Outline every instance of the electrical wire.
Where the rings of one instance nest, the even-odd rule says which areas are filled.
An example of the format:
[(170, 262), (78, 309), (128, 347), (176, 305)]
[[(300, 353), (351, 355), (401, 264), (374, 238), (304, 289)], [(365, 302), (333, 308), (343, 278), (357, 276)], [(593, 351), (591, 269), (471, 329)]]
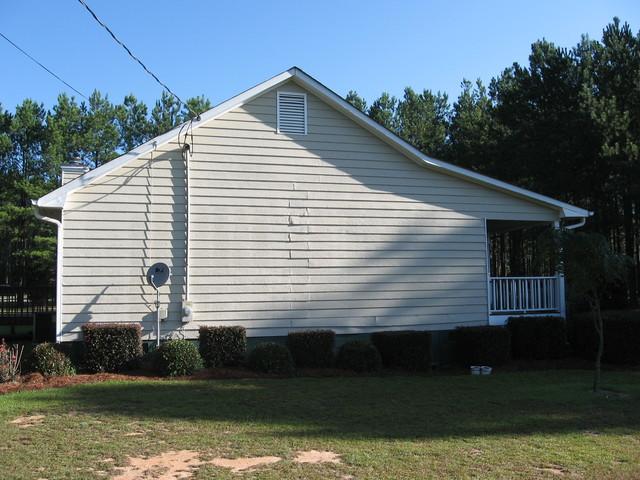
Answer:
[(82, 93), (60, 77), (20, 47), (0, 31), (0, 36), (6, 40), (10, 44), (19, 51), (47, 72), (69, 88), (75, 92), (83, 98), (89, 100), (87, 96)]
[(160, 85), (192, 114), (195, 118), (199, 118), (199, 112), (196, 112), (164, 83), (135, 55), (132, 52), (125, 43), (120, 40), (113, 32), (97, 15), (84, 0), (78, 0), (80, 4), (84, 6), (85, 8), (98, 24), (102, 26), (114, 40), (117, 43), (127, 52), (130, 57), (134, 60)]

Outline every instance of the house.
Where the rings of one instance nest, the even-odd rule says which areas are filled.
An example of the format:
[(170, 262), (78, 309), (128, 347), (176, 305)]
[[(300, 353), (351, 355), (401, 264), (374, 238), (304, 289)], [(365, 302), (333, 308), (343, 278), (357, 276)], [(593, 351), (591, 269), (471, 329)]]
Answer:
[(195, 338), (200, 325), (243, 325), (252, 337), (282, 336), (295, 329), (330, 328), (341, 334), (366, 333), (378, 330), (401, 329), (449, 330), (459, 326), (501, 324), (509, 314), (564, 314), (563, 276), (499, 278), (489, 276), (487, 239), (491, 231), (544, 223), (567, 229), (582, 225), (591, 212), (426, 156), (366, 116), (296, 66), (216, 106), (192, 122), (182, 125), (91, 171), (75, 165), (63, 167), (63, 186), (34, 202), (36, 215), (58, 226), (57, 341), (76, 340), (84, 322), (140, 322), (149, 341), (155, 338), (155, 290), (145, 281), (148, 267), (158, 261), (171, 266), (170, 281), (159, 291), (163, 310), (162, 334)]

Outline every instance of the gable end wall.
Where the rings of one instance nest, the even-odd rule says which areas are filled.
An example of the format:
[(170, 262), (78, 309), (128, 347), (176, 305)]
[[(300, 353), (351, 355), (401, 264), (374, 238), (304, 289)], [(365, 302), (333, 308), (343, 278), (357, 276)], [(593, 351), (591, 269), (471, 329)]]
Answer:
[[(188, 337), (196, 337), (199, 325), (244, 325), (251, 336), (283, 335), (292, 329), (331, 328), (342, 334), (388, 329), (447, 329), (462, 325), (479, 325), (487, 323), (487, 283), (484, 218), (553, 221), (559, 215), (553, 210), (418, 166), (308, 92), (308, 136), (276, 134), (276, 93), (275, 89), (195, 130), (191, 171), (191, 299), (194, 304), (194, 321), (183, 326), (180, 317), (185, 275), (185, 166), (175, 141), (130, 163), (69, 196), (64, 211), (63, 340), (74, 340), (84, 322), (142, 322), (148, 339), (153, 338), (155, 293), (145, 280), (146, 268), (160, 260), (172, 266), (172, 280), (162, 289), (161, 301), (168, 306), (169, 318), (163, 324), (163, 332), (180, 330)], [(280, 90), (304, 91), (291, 81)]]

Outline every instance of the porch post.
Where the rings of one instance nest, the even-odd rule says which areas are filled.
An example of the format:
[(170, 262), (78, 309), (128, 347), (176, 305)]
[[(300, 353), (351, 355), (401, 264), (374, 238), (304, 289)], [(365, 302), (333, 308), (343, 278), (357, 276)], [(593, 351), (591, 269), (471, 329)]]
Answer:
[[(566, 300), (565, 283), (565, 279), (564, 275), (563, 268), (560, 268), (560, 270), (556, 269), (557, 287), (557, 291), (559, 306), (559, 312), (562, 317), (566, 319)], [(554, 229), (559, 232), (560, 229), (560, 221), (556, 220), (554, 223)], [(559, 260), (562, 262), (562, 259)]]

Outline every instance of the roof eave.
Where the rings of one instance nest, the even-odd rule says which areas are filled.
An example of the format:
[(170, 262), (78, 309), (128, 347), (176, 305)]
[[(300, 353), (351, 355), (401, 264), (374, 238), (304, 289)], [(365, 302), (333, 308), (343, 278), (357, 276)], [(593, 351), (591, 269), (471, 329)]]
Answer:
[[(494, 189), (558, 210), (560, 218), (587, 218), (593, 214), (589, 211), (554, 199), (427, 156), (392, 132), (379, 124), (344, 100), (344, 99), (297, 67), (293, 67), (237, 95), (202, 114), (200, 120), (192, 122), (195, 128), (226, 113), (290, 79), (300, 84), (388, 144), (418, 164)], [(179, 134), (182, 124), (102, 166), (90, 171), (37, 200), (36, 206), (63, 209), (68, 194), (96, 180), (111, 171), (169, 142)]]
[[(80, 176), (37, 200), (36, 205), (40, 207), (63, 209), (65, 204), (66, 198), (69, 194), (89, 184), (112, 171), (141, 156), (152, 151), (161, 146), (168, 143), (179, 134), (185, 123), (184, 123), (161, 135), (156, 137), (109, 162)], [(208, 111), (201, 114), (199, 120), (193, 120), (192, 127), (196, 128), (209, 121), (216, 118), (249, 101), (253, 98), (275, 87), (293, 77), (296, 71), (294, 67), (271, 78), (217, 105)]]
[(301, 83), (315, 94), (327, 101), (343, 113), (373, 133), (382, 140), (398, 149), (407, 156), (421, 165), (445, 172), (452, 175), (495, 189), (556, 209), (562, 217), (571, 218), (585, 218), (591, 216), (592, 212), (557, 200), (460, 167), (429, 157), (399, 137), (394, 133), (379, 124), (346, 101), (330, 89), (313, 78), (297, 67), (293, 67), (295, 74), (294, 81)]

